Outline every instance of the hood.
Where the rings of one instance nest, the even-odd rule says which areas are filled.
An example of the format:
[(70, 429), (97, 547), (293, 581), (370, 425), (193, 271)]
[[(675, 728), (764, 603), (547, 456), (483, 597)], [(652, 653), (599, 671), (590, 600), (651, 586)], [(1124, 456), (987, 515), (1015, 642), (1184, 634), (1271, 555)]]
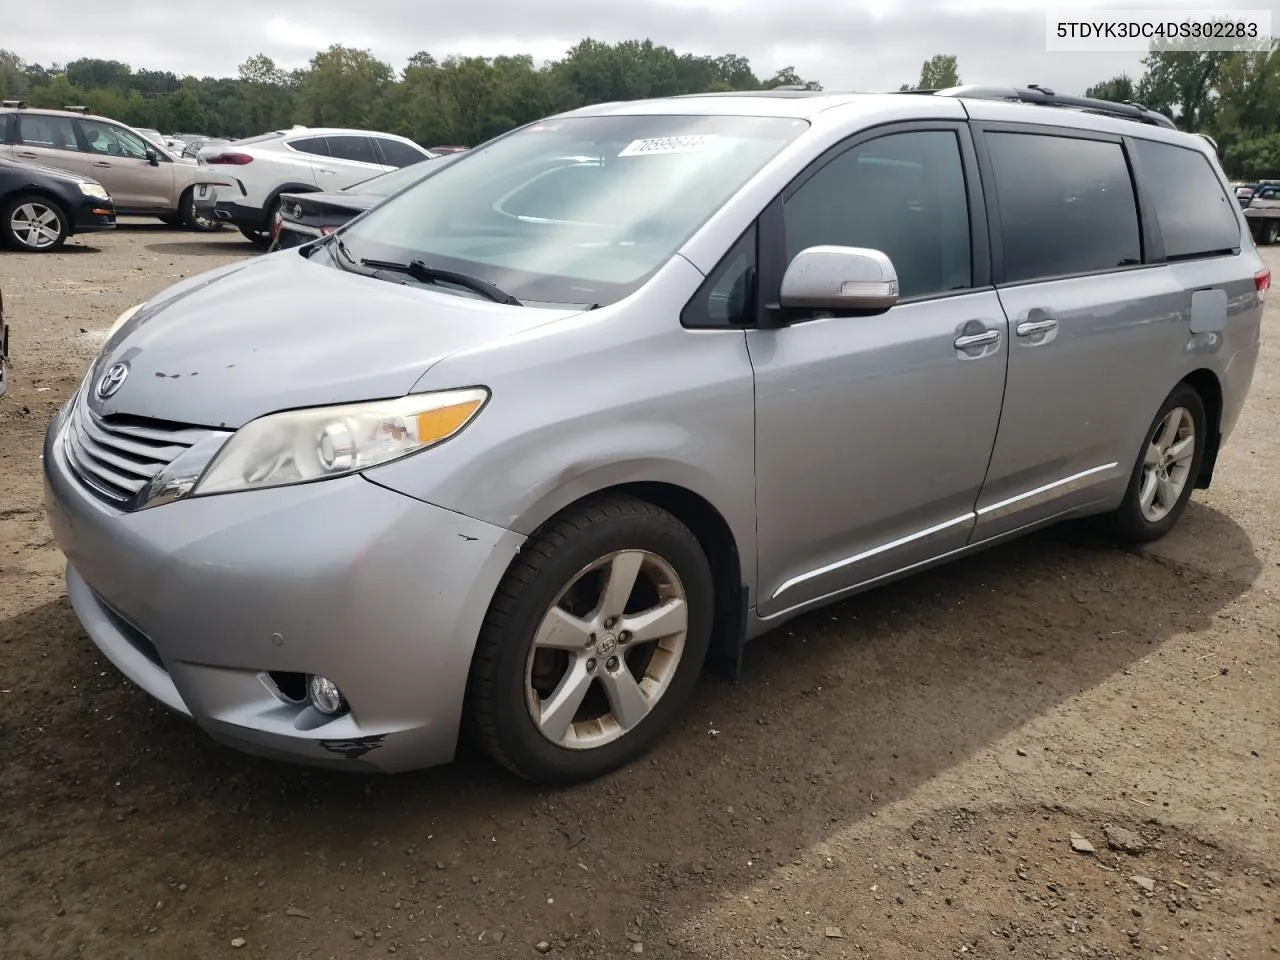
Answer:
[(581, 313), (583, 308), (511, 307), (415, 285), (403, 285), (337, 269), (325, 263), (326, 252), (316, 251), (314, 263), (289, 249), (191, 278), (149, 302), (107, 341), (87, 380), (93, 385), (116, 363), (128, 364), (127, 378), (114, 395), (103, 401), (90, 389), (89, 406), (100, 415), (125, 414), (201, 426), (235, 428), (256, 417), (279, 410), (403, 396), (432, 365), (455, 352), (490, 345), (533, 328)]
[(0, 168), (23, 170), (36, 173), (71, 183), (98, 183), (95, 179), (64, 169), (27, 161), (17, 161), (0, 157)]

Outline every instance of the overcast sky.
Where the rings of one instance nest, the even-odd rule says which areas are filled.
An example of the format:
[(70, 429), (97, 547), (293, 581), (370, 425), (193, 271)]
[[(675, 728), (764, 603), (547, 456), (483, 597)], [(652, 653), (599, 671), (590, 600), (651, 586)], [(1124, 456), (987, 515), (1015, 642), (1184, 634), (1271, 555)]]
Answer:
[(337, 42), (368, 49), (400, 70), (412, 53), (491, 55), (526, 51), (539, 60), (557, 58), (585, 35), (608, 41), (648, 38), (683, 52), (744, 54), (763, 78), (786, 64), (829, 89), (884, 90), (918, 78), (921, 61), (936, 53), (956, 54), (963, 83), (1044, 84), (1062, 93), (1080, 93), (1092, 83), (1125, 71), (1137, 78), (1141, 53), (1046, 53), (1045, 10), (1192, 8), (1270, 10), (1280, 31), (1279, 0), (1243, 2), (1164, 2), (1086, 0), (1050, 5), (1018, 0), (460, 0), (218, 0), (212, 3), (184, 3), (179, 0), (0, 0), (0, 44), (30, 61), (46, 64), (89, 56), (123, 60), (134, 66), (200, 75), (234, 75), (238, 63), (258, 52), (266, 53), (286, 68), (303, 66), (316, 50)]

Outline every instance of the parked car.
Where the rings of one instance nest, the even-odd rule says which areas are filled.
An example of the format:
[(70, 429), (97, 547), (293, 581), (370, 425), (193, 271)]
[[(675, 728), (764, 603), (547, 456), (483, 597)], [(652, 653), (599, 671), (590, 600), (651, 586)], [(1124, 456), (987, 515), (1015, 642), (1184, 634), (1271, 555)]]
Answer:
[[(214, 149), (202, 148), (200, 154), (207, 168), (201, 180), (217, 189), (212, 202), (218, 219), (234, 224), (246, 238), (260, 245), (268, 246), (277, 208), (283, 193), (338, 191), (374, 175), (418, 163), (436, 156), (406, 138), (390, 134), (351, 129), (295, 127), (241, 140)], [(200, 210), (208, 211), (208, 203), (202, 203)]]
[(1264, 182), (1256, 185), (1244, 209), (1244, 213), (1256, 241), (1262, 244), (1271, 245), (1280, 242), (1280, 183), (1270, 183)]
[(1232, 183), (1231, 186), (1238, 203), (1243, 208), (1247, 208), (1252, 198), (1258, 187), (1258, 184), (1250, 183)]
[(7, 371), (9, 358), (9, 327), (4, 315), (3, 292), (0, 290), (0, 397), (4, 396), (7, 391), (8, 385)]
[(1101, 515), (1123, 542), (1155, 541), (1175, 526), (1195, 488), (1208, 487), (1251, 387), (1269, 276), (1209, 144), (1142, 108), (1010, 87), (871, 95), (775, 91), (591, 105), (491, 140), (316, 242), (190, 277), (121, 316), (77, 392), (49, 425), (43, 459), (51, 527), (66, 557), (69, 600), (90, 638), (131, 681), (220, 740), (266, 756), (384, 772), (449, 761), (463, 725), (506, 768), (544, 784), (585, 780), (640, 757), (679, 715), (708, 656), (739, 663), (747, 640), (840, 598), (1065, 519)]
[(218, 222), (195, 213), (193, 183), (200, 168), (198, 161), (180, 158), (126, 126), (110, 119), (80, 112), (32, 108), (24, 106), (0, 107), (0, 157), (34, 162), (94, 178), (105, 186), (115, 201), (116, 214), (132, 216), (154, 216), (171, 225), (184, 225), (197, 231), (218, 230)]
[(114, 203), (104, 186), (91, 178), (55, 168), (0, 158), (0, 241), (10, 248), (26, 252), (48, 253), (60, 250), (68, 237), (80, 233), (114, 229), (116, 222)]
[(390, 196), (453, 162), (459, 155), (455, 154), (382, 174), (333, 193), (287, 193), (281, 195), (272, 232), (272, 248), (290, 248), (329, 234), (349, 220)]
[(150, 128), (133, 127), (133, 130), (148, 140), (151, 144), (163, 147), (168, 147), (168, 139), (157, 130)]

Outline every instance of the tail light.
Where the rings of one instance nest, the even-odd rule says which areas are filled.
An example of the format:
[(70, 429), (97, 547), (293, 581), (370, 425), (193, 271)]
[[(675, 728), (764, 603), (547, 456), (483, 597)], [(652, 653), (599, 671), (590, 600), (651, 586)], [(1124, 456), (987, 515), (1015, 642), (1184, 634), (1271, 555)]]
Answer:
[(205, 163), (212, 164), (247, 165), (253, 161), (253, 157), (243, 153), (229, 152), (214, 155), (206, 158)]
[(1267, 293), (1271, 285), (1271, 272), (1269, 267), (1264, 267), (1255, 274), (1254, 279), (1256, 292), (1260, 301), (1265, 301)]

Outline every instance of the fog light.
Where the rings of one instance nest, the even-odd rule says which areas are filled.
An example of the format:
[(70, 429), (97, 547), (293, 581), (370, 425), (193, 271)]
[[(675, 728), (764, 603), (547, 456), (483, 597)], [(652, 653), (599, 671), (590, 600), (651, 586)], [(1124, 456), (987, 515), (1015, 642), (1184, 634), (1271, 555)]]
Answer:
[(307, 680), (308, 698), (312, 706), (320, 712), (329, 715), (334, 715), (343, 711), (346, 707), (346, 701), (336, 684), (324, 677), (316, 675), (310, 675)]

